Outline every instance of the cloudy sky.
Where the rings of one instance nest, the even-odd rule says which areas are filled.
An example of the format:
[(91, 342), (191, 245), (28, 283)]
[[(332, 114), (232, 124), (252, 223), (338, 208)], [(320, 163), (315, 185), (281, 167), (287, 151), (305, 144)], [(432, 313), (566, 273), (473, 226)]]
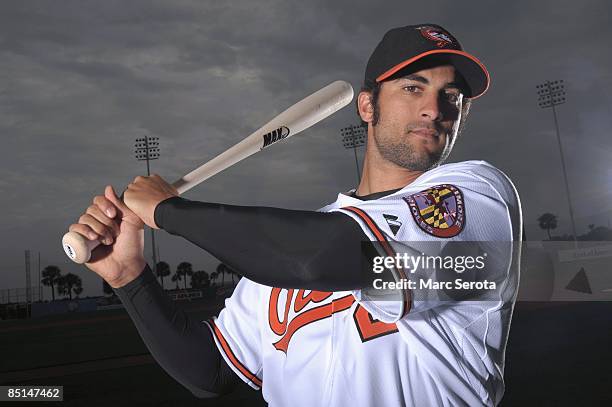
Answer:
[[(367, 58), (386, 30), (396, 26), (429, 22), (443, 25), (488, 66), (493, 79), (489, 92), (475, 103), (466, 129), (449, 160), (485, 159), (506, 172), (516, 184), (522, 199), (528, 239), (544, 237), (535, 220), (545, 211), (559, 215), (559, 231), (569, 232), (569, 216), (551, 110), (537, 108), (536, 85), (547, 80), (565, 80), (568, 102), (557, 108), (578, 232), (583, 234), (589, 222), (606, 226), (612, 217), (612, 167), (608, 164), (612, 151), (612, 66), (609, 42), (612, 34), (608, 19), (612, 6), (607, 1), (471, 1), (293, 1), (76, 1), (17, 1), (0, 3), (0, 198), (2, 241), (0, 248), (0, 289), (25, 286), (24, 249), (32, 250), (34, 276), (40, 251), (43, 267), (52, 263), (85, 279), (85, 294), (98, 294), (100, 283), (90, 273), (66, 260), (59, 242), (63, 234), (107, 183), (120, 189), (136, 175), (146, 172), (144, 163), (133, 159), (133, 139), (147, 135), (160, 137), (161, 158), (152, 163), (153, 170), (172, 181), (234, 144), (297, 100), (333, 81), (343, 79), (359, 88)], [(337, 193), (354, 187), (356, 178), (353, 154), (341, 146), (339, 128), (358, 122), (352, 105), (306, 132), (232, 167), (189, 193), (187, 198), (246, 205), (266, 205), (313, 210), (335, 199)], [(191, 261), (197, 269), (214, 270), (215, 260), (177, 239), (159, 233), (160, 256), (174, 267), (182, 260)]]

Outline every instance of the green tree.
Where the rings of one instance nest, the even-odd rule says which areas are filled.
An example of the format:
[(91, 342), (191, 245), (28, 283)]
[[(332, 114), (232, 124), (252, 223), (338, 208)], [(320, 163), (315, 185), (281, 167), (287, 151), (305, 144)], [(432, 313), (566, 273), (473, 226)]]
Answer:
[(539, 223), (539, 227), (542, 229), (546, 230), (546, 231), (548, 235), (548, 240), (551, 240), (551, 237), (550, 230), (553, 230), (557, 228), (557, 216), (551, 213), (544, 213), (537, 219)]
[(216, 269), (217, 273), (221, 275), (222, 279), (221, 286), (224, 286), (224, 281), (225, 275), (228, 271), (229, 269), (230, 268), (223, 263), (220, 263), (217, 267)]
[(73, 290), (75, 294), (77, 299), (78, 299), (80, 294), (82, 293), (83, 289), (83, 287), (81, 286), (77, 286), (73, 288)]
[(194, 288), (203, 288), (208, 287), (210, 283), (209, 276), (207, 272), (203, 270), (199, 270), (199, 271), (194, 272), (192, 276), (191, 277), (191, 287)]
[[(237, 281), (239, 281), (241, 277), (235, 270), (226, 265), (225, 266), (225, 272), (231, 277), (232, 285), (235, 285)], [(234, 278), (236, 275), (236, 281), (235, 283)]]
[(216, 286), (216, 281), (218, 277), (219, 273), (215, 271), (216, 272), (212, 272), (210, 275), (211, 286)]
[(164, 277), (166, 277), (170, 275), (171, 274), (171, 270), (169, 264), (163, 261), (161, 261), (157, 263), (155, 273), (157, 277), (161, 279), (161, 285), (163, 289), (164, 287)]
[[(235, 285), (236, 284), (239, 282), (242, 276), (235, 270), (230, 268), (232, 275), (232, 281)], [(234, 276), (236, 277), (236, 281), (235, 284), (234, 281)]]
[(71, 273), (61, 276), (58, 280), (57, 286), (58, 294), (68, 295), (70, 300), (72, 300), (72, 292), (76, 289), (80, 289), (79, 293), (82, 292), (82, 281), (80, 277)]
[(52, 298), (53, 302), (55, 299), (55, 287), (57, 284), (58, 280), (61, 276), (61, 271), (58, 267), (53, 265), (49, 265), (43, 269), (42, 274), (42, 284), (51, 287)]
[(180, 276), (179, 280), (184, 279), (184, 284), (185, 290), (187, 287), (187, 276), (191, 276), (193, 273), (192, 267), (191, 263), (187, 262), (181, 262), (177, 267), (176, 274)]
[(589, 229), (589, 232), (585, 234), (578, 237), (578, 240), (589, 241), (608, 241), (612, 240), (612, 229), (604, 226), (596, 226), (594, 224), (588, 225)]
[(58, 295), (63, 296), (69, 295), (68, 294), (64, 275), (59, 275), (61, 276), (57, 279), (55, 284)]
[(175, 282), (175, 289), (178, 289), (178, 281), (180, 281), (182, 277), (176, 272), (172, 275), (171, 280), (173, 282)]

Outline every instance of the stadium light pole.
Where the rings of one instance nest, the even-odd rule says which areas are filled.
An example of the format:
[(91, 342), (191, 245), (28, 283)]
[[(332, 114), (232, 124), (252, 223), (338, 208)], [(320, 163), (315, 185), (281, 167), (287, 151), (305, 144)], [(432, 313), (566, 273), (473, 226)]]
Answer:
[(39, 250), (38, 255), (38, 302), (42, 302), (42, 297), (41, 278), (41, 266), (40, 268), (41, 260), (41, 255)]
[(31, 286), (31, 273), (30, 275), (31, 268), (30, 259), (31, 261), (30, 253), (29, 249), (25, 251), (25, 261), (26, 283), (26, 318), (30, 318), (31, 316), (30, 312), (31, 310), (32, 297)]
[[(159, 158), (160, 154), (158, 137), (152, 137), (146, 136), (143, 138), (137, 138), (135, 142), (135, 151), (134, 151), (136, 159), (140, 161), (146, 161), (147, 171), (147, 176), (150, 176), (150, 165), (149, 161), (154, 160)], [(157, 261), (155, 237), (155, 232), (153, 228), (150, 228), (151, 232), (151, 242), (153, 262), (153, 270), (156, 270), (157, 265)]]
[(538, 104), (540, 108), (552, 108), (554, 122), (560, 155), (561, 163), (563, 174), (570, 217), (572, 228), (573, 236), (575, 244), (577, 243), (577, 236), (575, 223), (573, 209), (564, 157), (556, 111), (556, 106), (563, 104), (566, 100), (563, 80), (547, 81), (536, 86), (538, 96)]
[(354, 153), (356, 167), (357, 173), (358, 184), (360, 183), (361, 177), (361, 172), (359, 166), (356, 149), (366, 144), (366, 130), (365, 126), (361, 125), (351, 125), (341, 129), (342, 140), (343, 146), (347, 149), (353, 149)]

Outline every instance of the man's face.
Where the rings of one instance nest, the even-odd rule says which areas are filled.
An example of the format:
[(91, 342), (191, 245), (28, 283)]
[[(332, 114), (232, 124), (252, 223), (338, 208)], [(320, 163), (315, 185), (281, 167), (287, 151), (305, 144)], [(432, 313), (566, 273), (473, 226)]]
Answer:
[(379, 116), (377, 124), (373, 126), (373, 136), (379, 151), (383, 158), (401, 167), (416, 171), (425, 171), (437, 165), (448, 156), (455, 139), (459, 123), (463, 97), (456, 79), (454, 66), (443, 65), (422, 70), (400, 78), (383, 82), (380, 89), (378, 100)]

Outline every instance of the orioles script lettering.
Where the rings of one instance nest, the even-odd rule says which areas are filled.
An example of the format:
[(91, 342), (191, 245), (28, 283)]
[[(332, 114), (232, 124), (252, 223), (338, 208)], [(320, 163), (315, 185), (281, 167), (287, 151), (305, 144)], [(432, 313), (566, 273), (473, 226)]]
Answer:
[[(336, 313), (349, 310), (356, 299), (350, 294), (330, 301), (331, 292), (312, 291), (301, 289), (290, 289), (272, 288), (270, 296), (268, 314), (270, 330), (282, 338), (273, 344), (276, 349), (286, 353), (293, 335), (304, 326), (327, 318)], [(373, 317), (359, 304), (352, 313), (356, 328), (363, 342), (398, 331), (396, 325), (382, 322)], [(320, 304), (307, 309), (306, 307), (311, 304)], [(285, 307), (280, 308), (283, 302)], [(292, 309), (293, 313), (290, 319)]]

